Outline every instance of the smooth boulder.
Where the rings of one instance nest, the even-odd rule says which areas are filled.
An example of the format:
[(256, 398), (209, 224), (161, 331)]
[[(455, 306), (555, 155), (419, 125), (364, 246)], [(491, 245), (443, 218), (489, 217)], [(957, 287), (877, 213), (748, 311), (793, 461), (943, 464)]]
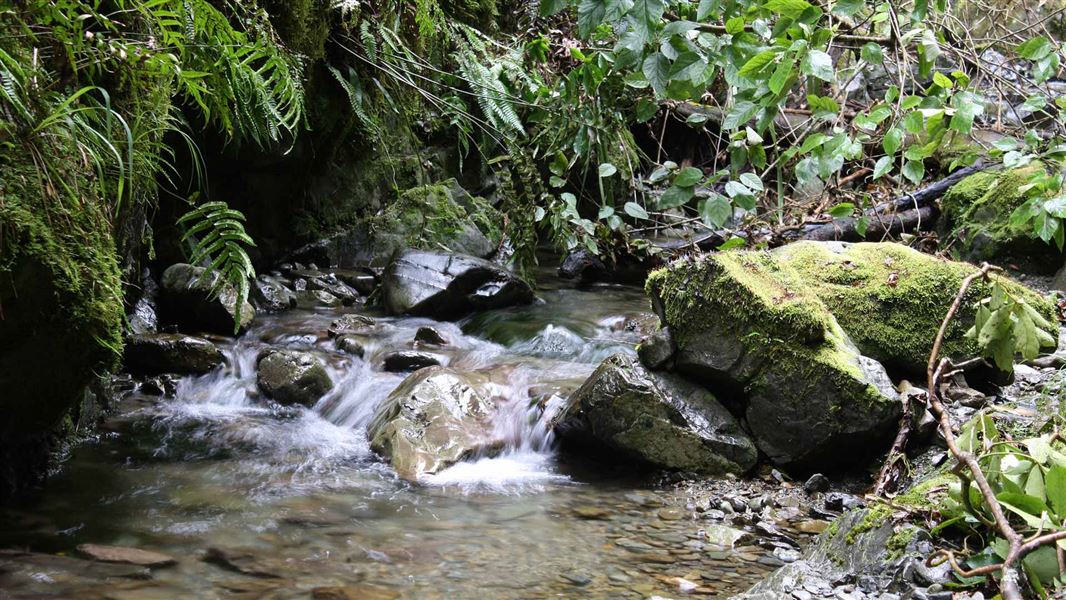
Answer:
[(437, 251), (421, 250), (408, 250), (399, 254), (389, 265), (384, 274), (383, 297), (385, 308), (394, 315), (407, 314), (444, 319), (454, 319), (473, 312), (531, 303), (534, 297), (530, 286), (503, 267), (476, 257)]
[(634, 358), (625, 354), (617, 354), (605, 360), (579, 389), (572, 394), (563, 413), (556, 417), (557, 428), (568, 438), (590, 436), (611, 449), (659, 468), (716, 475), (728, 473), (744, 473), (755, 465), (758, 456), (755, 446), (736, 420), (709, 391), (676, 375), (649, 372)]
[(258, 362), (257, 383), (259, 388), (268, 397), (282, 404), (289, 405), (296, 404), (311, 407), (323, 396), (332, 389), (333, 384), (321, 361), (311, 353), (285, 350), (270, 350), (260, 355)]
[(163, 334), (149, 334), (131, 335), (126, 340), (124, 355), (124, 363), (126, 371), (138, 375), (147, 375), (152, 376), (166, 373), (183, 374), (206, 374), (222, 363), (224, 359), (222, 352), (211, 342), (202, 338), (181, 334)]
[(368, 431), (372, 449), (389, 460), (398, 474), (405, 479), (416, 481), (423, 475), (436, 473), (466, 458), (498, 453), (504, 443), (493, 434), (491, 419), (492, 404), (477, 388), (479, 383), (474, 376), (442, 367), (429, 367), (411, 374), (379, 405)]
[[(204, 276), (205, 268), (179, 262), (167, 268), (162, 277), (159, 304), (161, 321), (177, 325), (182, 330), (193, 332), (204, 331), (231, 335), (235, 328), (235, 321), (238, 311), (238, 292), (231, 284), (223, 283), (216, 293), (215, 284), (219, 275), (214, 273)], [(252, 323), (256, 311), (248, 301), (240, 302), (238, 330), (245, 330)]]

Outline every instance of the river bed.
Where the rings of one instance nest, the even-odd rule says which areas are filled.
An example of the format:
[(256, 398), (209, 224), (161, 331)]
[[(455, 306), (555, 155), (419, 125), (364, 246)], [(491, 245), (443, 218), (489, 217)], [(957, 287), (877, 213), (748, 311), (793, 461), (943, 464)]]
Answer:
[[(544, 273), (535, 305), (483, 313), (456, 323), (384, 317), (369, 310), (350, 308), (260, 315), (252, 329), (238, 340), (220, 340), (228, 365), (206, 376), (181, 378), (172, 399), (132, 392), (123, 396), (95, 441), (81, 445), (31, 506), (0, 511), (0, 547), (39, 554), (0, 553), (0, 598), (33, 595), (90, 598), (396, 598), (678, 597), (693, 594), (722, 598), (743, 590), (779, 565), (785, 544), (718, 510), (718, 499), (694, 496), (688, 486), (661, 485), (631, 464), (603, 465), (560, 456), (542, 414), (583, 381), (599, 362), (614, 352), (631, 352), (652, 315), (641, 289), (606, 285), (577, 289)], [(437, 351), (453, 369), (478, 372), (492, 381), (499, 410), (493, 424), (509, 443), (502, 455), (466, 461), (415, 484), (401, 480), (369, 448), (365, 430), (378, 403), (403, 380), (404, 374), (382, 372), (381, 358), (390, 351), (410, 348), (416, 331), (425, 325), (438, 329), (450, 343)], [(311, 409), (281, 407), (261, 398), (255, 386), (255, 356), (269, 345), (317, 352), (326, 362), (336, 387)], [(150, 570), (78, 569), (79, 561), (53, 560), (45, 554), (77, 557), (79, 543), (133, 547), (176, 557), (177, 565)], [(350, 311), (373, 315), (380, 325), (361, 359), (339, 351), (325, 333), (331, 321)], [(793, 505), (784, 516), (804, 517)]]

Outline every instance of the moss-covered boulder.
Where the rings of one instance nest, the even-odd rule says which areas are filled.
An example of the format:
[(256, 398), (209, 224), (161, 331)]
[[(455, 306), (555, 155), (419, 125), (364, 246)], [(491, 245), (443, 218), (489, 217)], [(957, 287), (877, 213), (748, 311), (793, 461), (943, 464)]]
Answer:
[(1033, 237), (1031, 227), (1012, 224), (1011, 216), (1027, 199), (1022, 189), (1029, 181), (1032, 175), (1043, 167), (1039, 163), (1020, 168), (1000, 171), (983, 171), (970, 176), (955, 185), (946, 193), (941, 202), (944, 223), (943, 232), (958, 240), (961, 255), (967, 260), (1022, 264), (1027, 268), (1050, 274), (1063, 264), (1063, 254), (1051, 245)]
[(631, 355), (617, 354), (605, 360), (579, 389), (570, 396), (566, 409), (557, 419), (557, 429), (567, 438), (577, 438), (577, 444), (586, 445), (589, 438), (628, 458), (635, 458), (658, 468), (715, 475), (730, 473), (742, 474), (755, 466), (757, 449), (737, 421), (705, 388), (672, 374), (647, 372)]
[[(108, 205), (93, 196), (94, 184), (90, 177), (91, 168), (73, 144), (60, 147), (58, 136), (49, 136), (41, 142), (56, 141), (57, 146), (43, 149), (58, 164), (66, 158), (63, 182), (49, 181), (29, 151), (13, 142), (0, 146), (0, 501), (32, 484), (46, 471), (56, 432), (93, 425), (78, 420), (76, 408), (83, 399), (88, 386), (117, 365), (122, 348), (123, 300), (121, 279)], [(60, 184), (83, 194), (80, 198), (63, 195)]]
[(494, 435), (491, 420), (492, 406), (489, 399), (477, 388), (481, 383), (475, 376), (436, 366), (414, 372), (379, 405), (368, 431), (372, 449), (387, 458), (400, 476), (416, 482), (422, 475), (436, 473), (466, 458), (497, 453), (503, 446), (503, 441)]
[[(733, 251), (678, 261), (651, 275), (646, 285), (653, 304), (676, 345), (673, 368), (710, 386), (733, 409), (744, 414), (760, 449), (778, 464), (811, 466), (860, 459), (882, 450), (895, 426), (901, 408), (882, 363), (903, 371), (923, 372), (936, 332), (964, 277), (975, 271), (972, 265), (941, 260), (895, 244), (856, 244), (801, 242), (770, 251)], [(946, 356), (971, 357), (978, 353), (974, 343), (963, 336), (974, 320), (974, 303), (990, 293), (987, 282), (974, 285), (958, 317), (949, 330), (943, 349)], [(1049, 315), (1053, 309), (1049, 301), (1010, 281), (1006, 285)]]

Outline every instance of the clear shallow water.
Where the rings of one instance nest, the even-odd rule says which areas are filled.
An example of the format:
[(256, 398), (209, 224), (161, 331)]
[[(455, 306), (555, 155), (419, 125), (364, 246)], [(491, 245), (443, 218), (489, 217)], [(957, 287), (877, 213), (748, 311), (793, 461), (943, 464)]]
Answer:
[[(222, 341), (229, 365), (207, 376), (181, 379), (175, 399), (127, 396), (106, 424), (99, 441), (78, 448), (35, 506), (0, 512), (0, 547), (76, 555), (75, 546), (84, 543), (119, 545), (166, 553), (178, 559), (176, 566), (154, 570), (147, 581), (0, 559), (0, 594), (56, 594), (80, 597), (191, 597), (306, 598), (317, 588), (346, 585), (352, 597), (529, 598), (548, 596), (641, 597), (695, 593), (723, 595), (743, 589), (771, 567), (756, 563), (757, 548), (741, 544), (739, 551), (709, 542), (707, 528), (680, 492), (653, 489), (632, 476), (636, 469), (561, 462), (543, 418), (611, 352), (631, 352), (649, 315), (640, 289), (606, 286), (581, 291), (550, 282), (540, 290), (543, 303), (479, 315), (459, 323), (381, 318), (376, 332), (366, 339), (365, 360), (340, 353), (325, 333), (329, 323), (346, 311), (298, 312), (263, 317), (240, 341)], [(369, 449), (365, 431), (378, 403), (402, 381), (404, 375), (381, 372), (381, 359), (389, 351), (411, 348), (416, 329), (426, 324), (438, 328), (451, 343), (443, 349), (428, 349), (445, 357), (448, 366), (487, 377), (497, 409), (493, 427), (509, 444), (503, 455), (464, 462), (413, 485), (400, 480)], [(278, 407), (260, 397), (255, 384), (255, 356), (271, 344), (316, 352), (326, 361), (335, 387), (311, 409)], [(244, 557), (227, 568), (201, 560), (211, 547)]]

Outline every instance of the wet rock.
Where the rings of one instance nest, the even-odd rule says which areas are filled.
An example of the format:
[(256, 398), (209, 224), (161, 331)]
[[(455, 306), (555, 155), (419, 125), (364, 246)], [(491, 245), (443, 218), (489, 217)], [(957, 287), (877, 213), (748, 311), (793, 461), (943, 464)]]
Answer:
[(817, 519), (816, 520), (802, 521), (794, 525), (794, 529), (802, 533), (813, 534), (820, 534), (826, 530), (831, 525), (828, 521)]
[(222, 352), (212, 343), (206, 339), (180, 334), (141, 334), (129, 336), (126, 341), (124, 353), (124, 366), (128, 372), (138, 375), (156, 375), (165, 373), (188, 374), (203, 374), (209, 372), (222, 363), (224, 359)]
[(204, 561), (221, 567), (225, 569), (253, 577), (270, 578), (276, 578), (281, 577), (278, 567), (248, 551), (215, 547), (210, 547), (206, 552), (203, 558)]
[(384, 274), (383, 299), (386, 309), (393, 314), (410, 314), (443, 319), (454, 319), (471, 312), (487, 310), (532, 302), (533, 296), (531, 288), (514, 274), (491, 262), (471, 256), (434, 251), (409, 250), (399, 254), (389, 265)]
[(76, 547), (79, 552), (97, 561), (109, 563), (120, 563), (146, 567), (163, 567), (176, 564), (177, 560), (171, 556), (156, 552), (127, 547), (90, 544), (81, 544)]
[(837, 524), (820, 535), (815, 543), (798, 558), (790, 552), (774, 552), (784, 562), (794, 559), (743, 594), (735, 596), (735, 600), (774, 600), (791, 597), (796, 591), (827, 595), (839, 583), (862, 581), (863, 593), (862, 597), (871, 594), (878, 598), (882, 592), (901, 591), (899, 587), (908, 585), (906, 573), (912, 572), (916, 564), (924, 562), (925, 556), (919, 551), (913, 541), (928, 536), (910, 524), (897, 525), (891, 518), (882, 518), (867, 510), (858, 510), (847, 514), (839, 519)]
[(574, 509), (574, 514), (577, 518), (587, 520), (609, 520), (611, 517), (611, 512), (603, 508), (595, 506), (579, 506)]
[(388, 458), (400, 477), (415, 481), (422, 475), (435, 473), (468, 457), (495, 454), (502, 446), (502, 441), (494, 436), (490, 418), (491, 404), (476, 387), (480, 382), (472, 375), (441, 367), (430, 367), (414, 372), (379, 405), (368, 430), (372, 450)]
[(820, 473), (815, 473), (805, 482), (803, 487), (805, 492), (809, 494), (813, 494), (826, 491), (829, 489), (830, 483), (829, 479), (824, 475)]
[(143, 394), (150, 396), (154, 396), (175, 397), (177, 389), (177, 383), (171, 375), (164, 374), (143, 380), (138, 387), (138, 391)]
[(141, 277), (142, 287), (141, 294), (135, 303), (132, 311), (129, 316), (129, 323), (130, 331), (135, 334), (153, 333), (158, 331), (158, 312), (157, 303), (159, 287), (151, 275), (148, 269), (144, 269)]
[(303, 309), (332, 308), (337, 308), (343, 305), (343, 301), (330, 293), (320, 289), (316, 290), (306, 289), (296, 291), (297, 303), (297, 307)]
[(338, 349), (348, 354), (362, 358), (365, 356), (365, 348), (361, 339), (358, 336), (347, 334), (336, 337), (336, 345)]
[(400, 597), (400, 592), (391, 588), (362, 584), (357, 585), (320, 587), (312, 588), (311, 597), (315, 600), (393, 600)]
[(333, 321), (328, 328), (327, 333), (330, 337), (337, 337), (344, 334), (366, 334), (372, 332), (377, 324), (375, 320), (369, 316), (358, 314), (347, 314)]
[(676, 346), (671, 336), (669, 328), (664, 328), (643, 339), (637, 349), (638, 356), (643, 364), (649, 369), (656, 370), (666, 367), (676, 352)]
[(333, 388), (333, 384), (321, 361), (311, 353), (271, 349), (258, 356), (257, 384), (266, 396), (286, 405), (298, 404), (310, 407), (320, 398)]
[(372, 271), (366, 270), (340, 269), (336, 269), (333, 274), (341, 281), (350, 286), (363, 296), (370, 296), (378, 286), (378, 278)]
[(442, 365), (441, 357), (428, 353), (413, 351), (397, 351), (389, 354), (384, 358), (383, 365), (383, 369), (387, 372), (399, 372), (416, 371), (423, 368)]
[(238, 306), (238, 292), (231, 284), (223, 283), (216, 295), (214, 287), (220, 276), (216, 273), (205, 276), (205, 268), (179, 263), (167, 268), (162, 277), (159, 302), (161, 320), (188, 331), (205, 331), (231, 335), (234, 331), (234, 322), (239, 309), (239, 330), (247, 329), (255, 317), (255, 310), (246, 299)]
[(557, 427), (564, 436), (580, 439), (588, 435), (607, 446), (661, 468), (711, 474), (742, 473), (754, 466), (757, 456), (755, 447), (734, 418), (707, 390), (673, 375), (647, 372), (632, 356), (617, 354), (605, 360), (580, 388), (569, 397), (567, 409), (557, 418)]
[(357, 302), (360, 296), (358, 292), (354, 288), (339, 280), (335, 275), (329, 274), (321, 274), (323, 275), (307, 278), (307, 289), (312, 290), (317, 290), (326, 292), (340, 300), (343, 305), (349, 306)]
[(297, 307), (297, 297), (295, 292), (287, 287), (282, 279), (269, 275), (259, 275), (253, 282), (251, 287), (252, 297), (259, 309), (268, 312), (279, 312)]
[(41, 571), (56, 573), (57, 571), (74, 576), (94, 579), (107, 578), (148, 579), (152, 576), (150, 570), (142, 566), (117, 563), (105, 563), (62, 556), (10, 550), (0, 550), (0, 572), (6, 576), (16, 573), (20, 573), (38, 576)]
[(417, 331), (414, 339), (416, 343), (438, 346), (443, 346), (448, 344), (448, 341), (440, 331), (432, 327), (425, 326), (419, 328)]

